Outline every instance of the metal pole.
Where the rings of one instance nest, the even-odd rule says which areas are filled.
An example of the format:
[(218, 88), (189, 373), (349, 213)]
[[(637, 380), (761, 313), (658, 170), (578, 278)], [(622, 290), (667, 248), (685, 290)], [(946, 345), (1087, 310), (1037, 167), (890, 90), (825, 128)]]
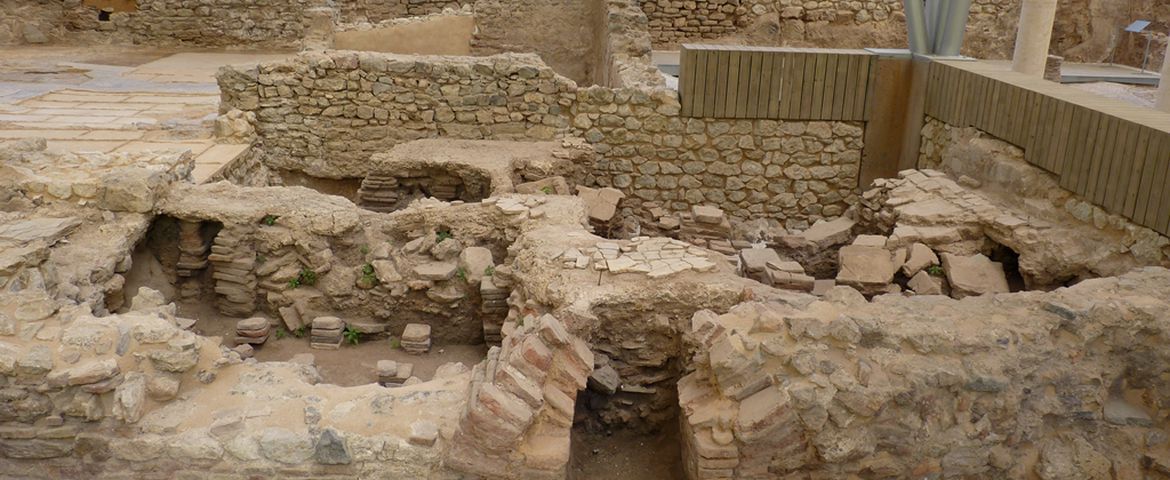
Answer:
[(936, 40), (935, 54), (945, 56), (960, 56), (972, 0), (952, 0), (948, 5), (945, 16), (941, 19), (941, 27), (939, 36)]
[(1150, 51), (1150, 47), (1152, 38), (1152, 34), (1146, 34), (1146, 38), (1147, 40), (1143, 56), (1143, 60), (1141, 70), (1142, 73), (1145, 73), (1148, 65), (1148, 60)]
[(928, 37), (923, 3), (922, 0), (904, 0), (904, 8), (908, 31), (909, 46), (912, 53), (922, 55), (929, 54), (930, 45)]

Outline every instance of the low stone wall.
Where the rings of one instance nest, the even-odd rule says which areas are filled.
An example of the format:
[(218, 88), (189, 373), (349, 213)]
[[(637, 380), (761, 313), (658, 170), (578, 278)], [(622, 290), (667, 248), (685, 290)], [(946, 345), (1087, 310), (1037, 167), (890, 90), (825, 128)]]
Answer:
[(306, 33), (305, 11), (320, 4), (320, 0), (292, 0), (277, 2), (259, 2), (251, 0), (206, 0), (195, 3), (183, 0), (138, 0), (135, 11), (111, 13), (108, 21), (99, 20), (97, 9), (83, 4), (81, 0), (67, 0), (63, 4), (65, 23), (70, 30), (100, 32), (135, 43), (157, 45), (237, 46), (246, 45), (277, 47), (299, 46)]
[(848, 122), (795, 122), (678, 118), (679, 104), (672, 91), (660, 91), (651, 96), (639, 90), (609, 90), (597, 88), (582, 90), (573, 123), (602, 157), (592, 175), (597, 185), (618, 187), (630, 196), (625, 205), (636, 207), (643, 201), (653, 201), (670, 210), (682, 212), (695, 205), (714, 205), (739, 218), (784, 218), (792, 228), (810, 225), (816, 219), (839, 216), (857, 200), (857, 183), (864, 132), (861, 124)]
[[(992, 200), (1017, 210), (1015, 216), (1026, 218), (1016, 225), (989, 228), (995, 240), (1012, 248), (1021, 254), (1021, 265), (1039, 272), (1034, 276), (1043, 279), (1037, 286), (1055, 286), (1053, 280), (1119, 275), (1140, 265), (1160, 265), (1170, 267), (1170, 239), (1150, 229), (1108, 212), (1061, 186), (1057, 177), (1026, 162), (1021, 149), (973, 128), (955, 128), (929, 116), (923, 129), (919, 167), (942, 170), (968, 187), (977, 188)], [(936, 225), (965, 223), (959, 215), (929, 223)], [(984, 212), (982, 223), (989, 226), (1000, 222)], [(1020, 229), (1020, 225), (1029, 225), (1033, 230)], [(966, 222), (968, 227), (981, 222)], [(884, 189), (898, 188), (895, 183)]]
[(368, 173), (370, 156), (412, 139), (443, 137), (470, 139), (551, 140), (568, 129), (569, 110), (575, 99), (575, 85), (540, 62), (534, 55), (507, 55), (492, 57), (447, 59), (348, 52), (307, 53), (287, 61), (264, 64), (257, 69), (242, 70), (228, 67), (221, 71), (222, 108), (256, 112), (256, 132), (263, 142), (265, 161), (270, 168), (300, 171), (323, 178), (363, 177)]
[[(738, 30), (751, 24), (756, 18), (775, 12), (778, 5), (788, 3), (784, 0), (697, 0), (692, 1), (672, 0), (638, 0), (642, 9), (649, 19), (649, 29), (656, 45), (675, 45), (689, 41), (697, 41), (705, 39), (715, 39), (735, 34)], [(822, 4), (832, 2), (818, 2)]]
[(1166, 289), (1170, 287), (1170, 271), (1154, 267), (1116, 278), (1094, 280), (1050, 293), (1021, 293), (954, 300), (936, 295), (867, 303), (856, 291), (840, 286), (806, 308), (771, 304), (742, 304), (723, 316), (701, 311), (693, 320), (691, 338), (699, 346), (679, 386), (685, 466), (690, 479), (827, 478), (1038, 478), (1046, 480), (1073, 478), (1140, 478), (1168, 467), (1158, 442), (1147, 441), (1166, 429), (1166, 389), (1158, 378), (1165, 373), (1166, 352), (1158, 339), (1168, 326)]
[(340, 19), (345, 22), (368, 22), (375, 23), (398, 18), (429, 15), (441, 12), (447, 8), (460, 8), (474, 3), (474, 0), (335, 0), (338, 6)]
[(595, 148), (601, 158), (585, 185), (613, 186), (628, 194), (628, 206), (637, 207), (643, 201), (660, 201), (665, 208), (682, 212), (697, 204), (715, 205), (738, 217), (784, 217), (794, 227), (805, 226), (818, 219), (838, 216), (855, 202), (864, 125), (844, 122), (791, 122), (681, 118), (677, 92), (661, 87), (612, 89), (599, 86), (581, 89), (531, 56), (513, 55), (473, 58), (422, 58), (332, 51), (315, 53), (246, 70), (228, 67), (221, 71), (222, 108), (254, 112), (265, 161), (269, 168), (300, 171), (324, 178), (364, 177), (369, 171), (369, 156), (408, 140), (440, 137), (470, 139), (540, 140), (580, 135)]
[(653, 63), (651, 39), (646, 15), (642, 13), (635, 0), (608, 0), (596, 30), (596, 67), (594, 71), (594, 84), (610, 87), (636, 87), (659, 88), (666, 86), (663, 74)]

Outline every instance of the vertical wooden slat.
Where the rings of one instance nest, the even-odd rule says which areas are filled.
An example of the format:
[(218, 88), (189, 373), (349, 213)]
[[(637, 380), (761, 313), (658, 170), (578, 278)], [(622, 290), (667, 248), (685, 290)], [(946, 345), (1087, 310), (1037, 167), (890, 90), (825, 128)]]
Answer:
[(1155, 178), (1156, 184), (1162, 192), (1161, 204), (1155, 219), (1146, 224), (1160, 233), (1170, 236), (1170, 191), (1167, 187), (1170, 183), (1170, 145), (1167, 145), (1163, 152), (1158, 160), (1162, 166), (1162, 173)]
[(1042, 167), (1050, 137), (1051, 125), (1051, 112), (1056, 102), (1051, 97), (1045, 96), (1041, 99), (1038, 113), (1036, 139), (1034, 145), (1027, 149), (1026, 156), (1028, 162), (1038, 167)]
[(1057, 175), (1064, 175), (1065, 157), (1069, 149), (1070, 135), (1072, 128), (1071, 122), (1074, 114), (1073, 109), (1076, 107), (1066, 102), (1061, 102), (1062, 109), (1060, 111), (1056, 125), (1057, 131), (1055, 136), (1057, 139), (1056, 148), (1054, 148), (1054, 153), (1050, 159), (1050, 171)]
[(1032, 148), (1036, 143), (1037, 135), (1040, 130), (1040, 126), (1039, 122), (1042, 102), (1045, 96), (1035, 92), (1032, 96), (1029, 118), (1029, 139), (1026, 148)]
[(815, 54), (816, 59), (815, 61), (816, 65), (812, 84), (813, 88), (809, 107), (805, 112), (805, 118), (812, 119), (820, 119), (820, 109), (824, 96), (824, 92), (826, 81), (826, 70), (831, 57), (824, 54)]
[(749, 105), (748, 112), (749, 118), (769, 118), (767, 114), (767, 102), (770, 94), (771, 86), (771, 69), (772, 53), (762, 51), (758, 51), (754, 53), (756, 58), (755, 70), (753, 71), (751, 103)]
[(844, 105), (846, 101), (846, 92), (849, 87), (849, 76), (850, 66), (853, 60), (856, 55), (849, 55), (843, 54), (838, 56), (838, 62), (835, 76), (836, 78), (832, 103), (828, 115), (831, 120), (848, 120), (843, 117), (844, 109)]
[(1078, 180), (1078, 184), (1072, 190), (1076, 193), (1083, 196), (1085, 192), (1089, 191), (1091, 182), (1095, 180), (1094, 175), (1099, 174), (1099, 167), (1100, 157), (1104, 148), (1105, 138), (1105, 133), (1109, 129), (1110, 117), (1099, 111), (1094, 111), (1094, 120), (1091, 125), (1092, 149), (1085, 157), (1083, 168), (1083, 175)]
[(1008, 132), (1011, 139), (1011, 143), (1018, 145), (1022, 144), (1024, 140), (1023, 125), (1023, 117), (1026, 112), (1023, 106), (1025, 104), (1026, 90), (1017, 86), (1012, 86), (1008, 110), (1009, 120)]
[(793, 53), (787, 53), (785, 64), (786, 68), (785, 75), (785, 81), (788, 86), (785, 87), (785, 92), (789, 97), (783, 101), (782, 117), (786, 119), (792, 119), (796, 117), (798, 113), (802, 95), (804, 71), (804, 56)]
[(877, 75), (877, 55), (867, 55), (868, 59), (864, 64), (864, 74), (861, 78), (865, 79), (865, 84), (859, 90), (863, 94), (859, 94), (855, 100), (855, 111), (860, 112), (859, 118), (863, 121), (870, 121), (873, 109), (872, 105), (877, 83), (876, 79)]
[(748, 51), (741, 52), (737, 91), (737, 97), (735, 101), (734, 114), (734, 118), (746, 118), (752, 80), (752, 71), (754, 59), (754, 52)]
[(1137, 194), (1141, 185), (1141, 177), (1149, 156), (1149, 148), (1152, 143), (1151, 139), (1157, 135), (1153, 129), (1142, 126), (1134, 152), (1131, 158), (1133, 159), (1132, 166), (1126, 177), (1125, 188), (1121, 190), (1125, 199), (1119, 203), (1121, 209), (1118, 213), (1133, 220), (1136, 208)]
[(799, 117), (803, 119), (813, 119), (812, 113), (819, 99), (815, 96), (823, 87), (823, 78), (818, 78), (817, 71), (823, 71), (824, 65), (824, 56), (813, 54), (809, 54), (806, 61), (804, 85), (802, 95), (801, 111)]
[(844, 118), (854, 120), (861, 117), (861, 112), (855, 109), (858, 95), (862, 94), (861, 89), (864, 88), (865, 83), (860, 77), (863, 67), (863, 63), (869, 60), (868, 56), (864, 55), (852, 56), (848, 76), (848, 82), (841, 115)]
[(1085, 193), (1086, 197), (1095, 204), (1102, 205), (1105, 194), (1108, 187), (1107, 180), (1113, 157), (1115, 156), (1116, 140), (1123, 123), (1125, 122), (1115, 117), (1110, 116), (1108, 129), (1104, 133), (1102, 155), (1094, 167), (1097, 172), (1090, 181), (1089, 188), (1091, 189)]
[(1166, 189), (1167, 181), (1166, 174), (1170, 167), (1170, 138), (1164, 137), (1161, 141), (1158, 155), (1154, 158), (1155, 164), (1151, 178), (1147, 204), (1142, 217), (1142, 224), (1153, 227), (1158, 223), (1160, 213), (1163, 205), (1170, 203), (1170, 189)]
[(1069, 165), (1065, 171), (1060, 177), (1060, 185), (1070, 191), (1076, 191), (1076, 187), (1080, 182), (1081, 177), (1088, 173), (1086, 169), (1086, 160), (1093, 151), (1093, 144), (1096, 136), (1088, 134), (1096, 131), (1097, 125), (1101, 118), (1095, 110), (1083, 109), (1082, 121), (1076, 130), (1076, 148), (1069, 157)]
[(741, 52), (732, 50), (728, 52), (727, 81), (727, 94), (723, 99), (724, 107), (719, 117), (722, 118), (733, 118), (735, 115), (736, 101), (738, 96), (740, 65), (742, 59)]
[(685, 117), (690, 117), (694, 115), (695, 88), (696, 56), (696, 52), (683, 44), (680, 59), (680, 93), (681, 115)]
[(818, 117), (824, 120), (832, 120), (832, 116), (833, 104), (836, 100), (835, 95), (837, 88), (837, 81), (838, 77), (837, 72), (839, 66), (842, 59), (842, 55), (830, 54), (826, 54), (826, 62), (824, 88), (821, 104), (818, 110)]
[(783, 93), (789, 86), (784, 83), (783, 73), (788, 67), (785, 63), (789, 57), (787, 55), (779, 53), (773, 53), (769, 55), (771, 62), (771, 90), (767, 102), (767, 110), (768, 117), (773, 119), (780, 118), (782, 102), (788, 95)]
[(1152, 194), (1154, 190), (1164, 190), (1164, 186), (1153, 184), (1153, 178), (1158, 168), (1163, 145), (1170, 143), (1170, 136), (1161, 131), (1156, 131), (1151, 137), (1149, 148), (1138, 186), (1135, 190), (1137, 191), (1133, 215), (1130, 217), (1136, 222), (1144, 224), (1145, 217), (1149, 207)]
[(1128, 186), (1128, 178), (1133, 170), (1135, 153), (1142, 127), (1135, 123), (1127, 121), (1125, 136), (1118, 140), (1122, 142), (1118, 146), (1108, 182), (1110, 188), (1106, 195), (1104, 202), (1105, 207), (1110, 213), (1121, 214), (1124, 210), (1125, 190)]
[(927, 65), (926, 82), (926, 93), (924, 99), (924, 112), (927, 116), (938, 119), (937, 110), (937, 92), (939, 88), (937, 81), (937, 73), (940, 67), (939, 62), (932, 62)]

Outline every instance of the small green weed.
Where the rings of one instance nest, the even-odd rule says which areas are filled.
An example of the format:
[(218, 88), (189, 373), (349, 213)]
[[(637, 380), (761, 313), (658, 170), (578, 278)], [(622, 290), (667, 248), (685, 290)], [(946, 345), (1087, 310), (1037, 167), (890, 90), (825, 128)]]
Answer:
[(489, 266), (485, 268), (484, 273), (485, 276), (493, 276), (495, 271), (495, 267), (493, 266)]
[(293, 289), (298, 288), (301, 286), (314, 286), (317, 282), (318, 278), (316, 272), (306, 267), (299, 272), (297, 277), (288, 282), (288, 286)]
[(448, 230), (441, 230), (436, 233), (436, 243), (440, 243), (445, 240), (454, 238), (454, 235)]
[(358, 345), (360, 343), (360, 339), (361, 333), (358, 331), (348, 327), (343, 331), (343, 336), (345, 340), (354, 345)]
[(395, 337), (391, 337), (389, 340), (390, 346), (393, 349), (399, 349), (401, 346), (401, 341), (400, 339)]
[(303, 338), (308, 332), (308, 326), (302, 326), (292, 332), (292, 335), (296, 337), (297, 338)]
[(547, 195), (552, 195), (555, 191), (552, 186), (546, 186), (541, 188), (541, 191)]
[(279, 340), (285, 338), (288, 334), (288, 332), (282, 327), (278, 327), (275, 332), (275, 336), (277, 340)]
[(463, 282), (467, 282), (467, 273), (465, 269), (461, 267), (457, 269), (456, 273), (456, 277), (463, 281)]
[(278, 216), (269, 214), (264, 216), (261, 220), (261, 223), (267, 226), (274, 226), (280, 217)]
[(367, 263), (362, 266), (362, 281), (366, 284), (374, 286), (378, 286), (379, 282), (374, 268), (371, 263)]
[(369, 254), (371, 250), (369, 246), (367, 245), (362, 245), (360, 248), (360, 252), (364, 255)]
[(945, 272), (941, 266), (937, 265), (934, 265), (927, 268), (926, 270), (929, 275), (936, 276), (943, 276)]

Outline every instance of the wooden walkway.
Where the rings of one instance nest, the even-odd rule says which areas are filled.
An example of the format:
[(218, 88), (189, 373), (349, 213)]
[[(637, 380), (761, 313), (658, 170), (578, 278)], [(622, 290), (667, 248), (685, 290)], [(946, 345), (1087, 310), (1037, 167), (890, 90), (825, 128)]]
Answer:
[(952, 126), (977, 128), (1024, 149), (1026, 161), (1059, 176), (1061, 186), (1105, 209), (1166, 235), (1170, 235), (1170, 114), (1128, 104), (1041, 79), (1015, 73), (1000, 65), (975, 61), (934, 61), (929, 70), (925, 113)]
[(680, 68), (679, 87), (683, 116), (707, 118), (867, 121), (870, 113), (870, 98), (875, 77), (877, 56), (862, 50), (807, 49), (684, 44), (680, 52)]

